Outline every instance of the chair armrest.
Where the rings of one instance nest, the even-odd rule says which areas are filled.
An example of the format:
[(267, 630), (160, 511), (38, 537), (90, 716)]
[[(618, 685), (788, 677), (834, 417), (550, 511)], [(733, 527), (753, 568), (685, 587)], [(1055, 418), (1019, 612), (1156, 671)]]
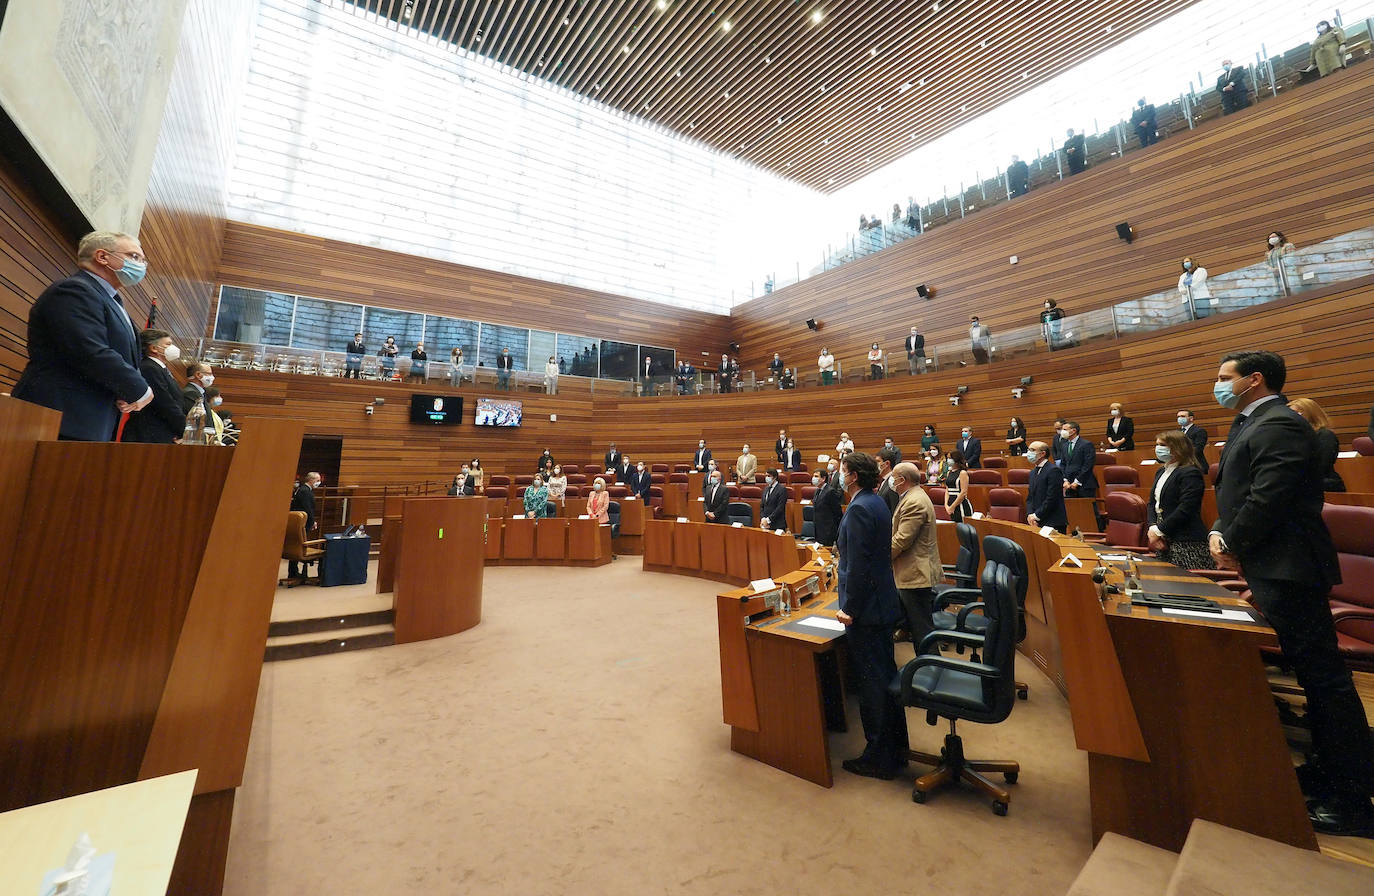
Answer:
[(1374, 621), (1374, 608), (1352, 607), (1338, 607), (1331, 610), (1334, 622), (1338, 624), (1344, 620)]
[(1106, 536), (1106, 532), (1085, 532), (1079, 531), (1078, 538), (1086, 543), (1093, 544), (1105, 544)]
[(965, 604), (959, 612), (956, 619), (956, 630), (963, 631), (968, 616), (974, 611), (981, 611), (985, 609), (986, 603), (982, 601)]
[(956, 643), (975, 649), (981, 648), (985, 640), (983, 635), (964, 631), (935, 629), (924, 636), (916, 649), (917, 655), (923, 655), (929, 652), (934, 653), (936, 645), (941, 642)]
[(951, 588), (937, 594), (934, 609), (946, 609), (950, 604), (957, 604), (974, 601), (982, 597), (981, 589), (965, 588)]
[(995, 678), (1000, 674), (998, 668), (983, 663), (954, 659), (938, 654), (922, 654), (907, 663), (900, 671), (901, 700), (904, 705), (911, 705), (912, 690), (911, 684), (915, 674), (919, 669), (930, 666), (976, 675), (981, 678)]
[(950, 570), (943, 573), (946, 578), (954, 580), (956, 584), (972, 586), (976, 586), (977, 575), (961, 573), (955, 570)]
[(303, 542), (304, 546), (308, 547), (313, 546), (318, 546), (326, 544), (326, 539), (320, 538), (322, 539), (317, 539), (307, 540)]

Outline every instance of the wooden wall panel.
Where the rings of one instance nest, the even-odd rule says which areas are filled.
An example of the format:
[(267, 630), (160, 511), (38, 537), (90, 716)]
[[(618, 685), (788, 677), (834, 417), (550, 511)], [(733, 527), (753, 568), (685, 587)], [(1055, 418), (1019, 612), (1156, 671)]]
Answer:
[[(930, 342), (967, 339), (968, 316), (976, 312), (993, 332), (1035, 324), (1044, 299), (1053, 298), (1070, 314), (1150, 295), (1176, 284), (1181, 257), (1191, 254), (1214, 274), (1262, 262), (1267, 234), (1277, 227), (1301, 247), (1367, 226), (1374, 208), (1374, 156), (1365, 151), (1374, 139), (1374, 66), (1360, 66), (1160, 143), (1012, 201), (973, 213), (967, 218), (735, 308), (732, 320), (734, 337), (742, 346), (741, 365), (761, 371), (774, 351), (809, 373), (823, 344), (851, 370), (859, 370), (870, 342), (877, 340), (904, 366), (901, 344), (911, 325), (920, 325)], [(1138, 237), (1132, 245), (1118, 240), (1113, 226), (1123, 220), (1136, 226)], [(932, 301), (919, 300), (914, 290), (921, 282), (936, 288)], [(804, 321), (814, 316), (825, 323), (821, 333), (809, 332)]]
[(699, 362), (703, 350), (718, 356), (729, 342), (730, 318), (566, 285), (231, 221), (228, 225), (219, 277), (222, 283), (510, 325), (673, 348)]

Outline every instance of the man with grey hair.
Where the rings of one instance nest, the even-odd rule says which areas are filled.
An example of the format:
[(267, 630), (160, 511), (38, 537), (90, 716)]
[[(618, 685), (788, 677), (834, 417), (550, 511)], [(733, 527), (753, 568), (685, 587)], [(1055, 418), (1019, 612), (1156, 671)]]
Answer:
[(106, 441), (113, 439), (120, 414), (139, 410), (153, 400), (153, 391), (138, 370), (140, 355), (137, 330), (123, 306), (117, 290), (140, 283), (148, 266), (137, 238), (122, 233), (94, 232), (80, 240), (77, 257), (80, 272), (53, 283), (37, 298), (29, 314), (27, 344), (29, 362), (14, 389), (14, 397), (63, 412), (59, 438), (71, 440)]
[(903, 461), (892, 470), (892, 478), (899, 500), (892, 517), (891, 554), (894, 577), (906, 617), (906, 630), (914, 644), (919, 646), (923, 638), (933, 630), (933, 587), (943, 576), (937, 541), (935, 508), (932, 501), (920, 484), (923, 476), (914, 464)]

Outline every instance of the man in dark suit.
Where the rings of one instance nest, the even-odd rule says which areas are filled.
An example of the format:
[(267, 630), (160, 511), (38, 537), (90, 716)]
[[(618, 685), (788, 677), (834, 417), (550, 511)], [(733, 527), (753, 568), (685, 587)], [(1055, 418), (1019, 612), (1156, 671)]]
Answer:
[(513, 358), (510, 354), (508, 348), (503, 348), (502, 353), (497, 359), (498, 387), (505, 390), (510, 390), (510, 381), (513, 369)]
[(786, 509), (787, 494), (786, 489), (779, 480), (779, 470), (770, 468), (766, 473), (760, 508), (760, 527), (769, 530), (787, 530)]
[(892, 472), (899, 460), (898, 452), (892, 447), (885, 446), (876, 453), (875, 460), (880, 477), (880, 481), (876, 493), (887, 504), (890, 514), (894, 511), (900, 500), (900, 496), (896, 491), (893, 481)]
[(1029, 187), (1030, 175), (1027, 164), (1014, 154), (1007, 170), (1007, 182), (1009, 194), (1012, 198), (1027, 194)]
[(782, 469), (789, 472), (797, 471), (801, 471), (802, 467), (801, 453), (795, 446), (791, 439), (788, 439), (783, 452)]
[(650, 489), (652, 485), (652, 477), (645, 464), (640, 462), (629, 475), (628, 484), (633, 495), (642, 499), (647, 505), (650, 499)]
[(815, 539), (818, 544), (829, 547), (835, 544), (842, 515), (842, 491), (836, 478), (817, 472), (812, 480), (817, 489), (812, 498)]
[(1182, 409), (1177, 414), (1177, 422), (1187, 438), (1192, 442), (1197, 457), (1205, 475), (1210, 470), (1210, 464), (1206, 457), (1205, 452), (1208, 442), (1208, 433), (1204, 428), (1194, 423), (1194, 415), (1190, 409)]
[(1094, 471), (1096, 449), (1088, 440), (1080, 438), (1080, 426), (1074, 421), (1066, 421), (1061, 434), (1065, 440), (1062, 470), (1064, 479), (1063, 488), (1066, 497), (1095, 497), (1098, 485)]
[(635, 467), (631, 462), (628, 455), (621, 454), (619, 464), (614, 470), (618, 482), (625, 485), (629, 486), (631, 478), (636, 472)]
[(1313, 761), (1299, 771), (1299, 781), (1309, 798), (1309, 815), (1317, 833), (1374, 836), (1374, 744), (1363, 707), (1339, 651), (1327, 592), (1342, 579), (1337, 554), (1322, 518), (1323, 491), (1316, 433), (1302, 417), (1288, 408), (1281, 391), (1287, 377), (1283, 358), (1268, 351), (1242, 351), (1223, 357), (1213, 394), (1223, 407), (1239, 411), (1218, 464), (1216, 497), (1220, 517), (1210, 532), (1209, 548), (1219, 569), (1239, 569), (1244, 575), (1255, 604), (1275, 631), (1285, 659), (1293, 668), (1306, 696), (1314, 753)]
[(778, 384), (781, 389), (781, 380), (785, 367), (784, 363), (779, 354), (775, 352), (774, 356), (769, 365), (770, 374)]
[(891, 635), (904, 616), (891, 564), (891, 512), (875, 492), (880, 474), (874, 459), (860, 452), (849, 453), (841, 460), (841, 476), (851, 500), (840, 524), (837, 545), (839, 564), (837, 588), (838, 604), (837, 620), (845, 625), (866, 745), (862, 755), (844, 761), (841, 767), (853, 774), (884, 779), (892, 779), (906, 760), (907, 734), (905, 712), (888, 689), (897, 672)]
[(1224, 116), (1249, 106), (1245, 67), (1233, 67), (1231, 60), (1227, 59), (1222, 62), (1222, 75), (1217, 79), (1216, 90), (1221, 94), (1222, 111)]
[(956, 443), (956, 448), (962, 452), (969, 469), (981, 469), (981, 440), (973, 436), (971, 426), (964, 426), (961, 431), (961, 437)]
[(213, 386), (214, 378), (211, 366), (203, 361), (190, 362), (185, 365), (184, 372), (187, 379), (187, 385), (181, 390), (183, 414), (190, 412), (196, 401), (204, 402), (205, 390)]
[(918, 328), (914, 326), (910, 328), (910, 332), (904, 343), (908, 360), (909, 374), (914, 375), (923, 374), (925, 370), (925, 363), (926, 359), (924, 349), (925, 337), (919, 333)]
[(1027, 511), (1027, 523), (1036, 527), (1050, 526), (1062, 533), (1066, 531), (1067, 525), (1066, 507), (1064, 501), (1063, 474), (1057, 465), (1049, 460), (1048, 447), (1044, 442), (1036, 441), (1030, 444), (1027, 454), (1028, 461), (1033, 465), (1028, 482)]
[(1065, 157), (1069, 175), (1081, 173), (1086, 167), (1086, 152), (1085, 135), (1076, 133), (1071, 127), (1067, 132), (1067, 138), (1062, 147)]
[(721, 482), (721, 476), (719, 472), (713, 472), (708, 478), (704, 491), (704, 510), (706, 523), (729, 523), (727, 514), (729, 499), (728, 488)]
[(891, 462), (893, 467), (902, 462), (902, 452), (899, 446), (896, 446), (892, 438), (889, 436), (884, 438), (884, 444), (883, 449), (887, 450), (891, 452)]
[(475, 484), (470, 475), (470, 467), (465, 464), (462, 469), (459, 475), (455, 476), (449, 492), (449, 496), (471, 496), (476, 494)]
[(59, 435), (63, 440), (108, 441), (113, 439), (120, 414), (140, 409), (153, 400), (153, 391), (138, 371), (140, 356), (136, 329), (124, 308), (117, 291), (122, 286), (136, 286), (147, 270), (139, 241), (125, 234), (94, 232), (81, 239), (76, 260), (82, 271), (50, 285), (36, 300), (29, 313), (27, 345), (29, 361), (13, 391), (14, 397), (62, 412)]
[(707, 469), (712, 458), (712, 453), (703, 440), (699, 440), (699, 444), (698, 448), (694, 454), (693, 462), (693, 472), (705, 472)]
[(620, 464), (621, 454), (617, 449), (615, 443), (611, 442), (609, 446), (608, 450), (604, 457), (604, 470), (615, 470)]
[(179, 385), (167, 366), (168, 362), (175, 362), (179, 357), (179, 349), (173, 344), (170, 334), (161, 330), (149, 328), (141, 331), (139, 338), (143, 354), (139, 369), (143, 378), (152, 388), (154, 396), (151, 402), (141, 410), (131, 413), (122, 437), (124, 442), (137, 443), (171, 444), (181, 439), (186, 429), (186, 416), (182, 410), (182, 397)]
[(1144, 98), (1139, 98), (1137, 106), (1131, 117), (1131, 123), (1135, 130), (1142, 148), (1157, 142), (1157, 122), (1156, 109), (1153, 104), (1148, 104)]
[[(303, 511), (306, 515), (305, 531), (308, 539), (316, 527), (314, 489), (322, 485), (322, 476), (317, 472), (309, 472), (293, 491), (289, 511)], [(295, 561), (289, 561), (288, 570), (288, 579), (299, 580), (305, 578), (306, 572), (302, 564)]]
[(1052, 451), (1051, 459), (1062, 471), (1065, 454), (1065, 449), (1066, 443), (1062, 436), (1064, 425), (1067, 422), (1065, 418), (1060, 417), (1055, 419), (1053, 426)]
[(719, 388), (722, 393), (729, 393), (733, 391), (733, 386), (731, 378), (732, 369), (728, 355), (723, 354), (717, 371), (719, 382)]
[(784, 457), (788, 438), (786, 429), (781, 429), (775, 442), (775, 455), (778, 463), (780, 464), (784, 461)]
[(641, 395), (647, 396), (652, 394), (652, 378), (656, 372), (656, 369), (651, 355), (646, 354), (642, 360), (641, 369), (642, 384)]
[(360, 379), (362, 360), (367, 351), (363, 341), (362, 333), (355, 333), (354, 339), (346, 345), (345, 352), (346, 353), (344, 378)]

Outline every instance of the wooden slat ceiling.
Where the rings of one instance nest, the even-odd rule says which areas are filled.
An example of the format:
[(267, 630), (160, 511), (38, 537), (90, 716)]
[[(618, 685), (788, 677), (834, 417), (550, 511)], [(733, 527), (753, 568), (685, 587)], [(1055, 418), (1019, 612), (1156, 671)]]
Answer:
[(823, 192), (836, 190), (1192, 4), (1197, 0), (627, 0), (327, 0), (413, 29), (663, 127)]

